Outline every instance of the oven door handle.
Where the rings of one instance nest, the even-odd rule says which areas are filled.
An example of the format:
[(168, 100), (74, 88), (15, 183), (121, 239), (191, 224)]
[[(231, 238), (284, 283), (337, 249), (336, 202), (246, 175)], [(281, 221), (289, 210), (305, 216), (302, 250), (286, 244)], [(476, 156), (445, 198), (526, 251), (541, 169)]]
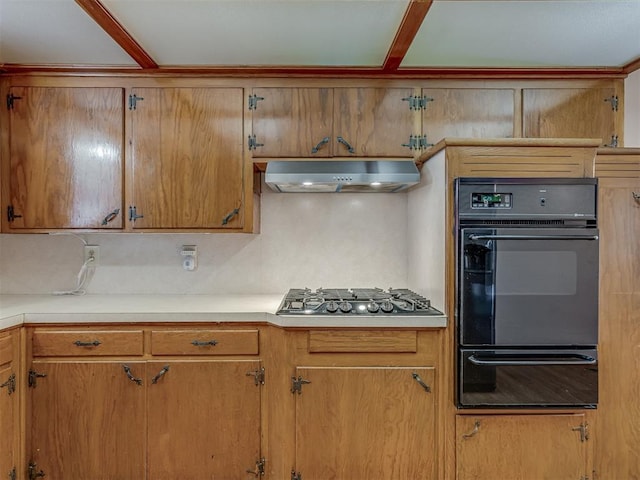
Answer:
[(596, 235), (587, 236), (573, 235), (484, 235), (472, 234), (467, 237), (471, 240), (544, 240), (598, 240), (600, 236)]
[(549, 356), (523, 355), (519, 359), (512, 355), (503, 357), (502, 359), (500, 355), (492, 356), (491, 359), (479, 358), (474, 355), (470, 355), (468, 359), (472, 364), (480, 366), (527, 366), (550, 365), (594, 365), (598, 361), (593, 357), (581, 354), (567, 354), (565, 355), (553, 355)]

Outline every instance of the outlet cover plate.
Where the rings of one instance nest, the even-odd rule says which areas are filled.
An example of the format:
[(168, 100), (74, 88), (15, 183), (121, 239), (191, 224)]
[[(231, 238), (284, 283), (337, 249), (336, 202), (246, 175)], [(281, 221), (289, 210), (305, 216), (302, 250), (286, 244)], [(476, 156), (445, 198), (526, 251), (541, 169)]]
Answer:
[(100, 261), (100, 247), (97, 245), (84, 245), (84, 255), (83, 262), (86, 263), (88, 259), (93, 257), (94, 261), (87, 264), (87, 266), (92, 266), (94, 267), (99, 265)]

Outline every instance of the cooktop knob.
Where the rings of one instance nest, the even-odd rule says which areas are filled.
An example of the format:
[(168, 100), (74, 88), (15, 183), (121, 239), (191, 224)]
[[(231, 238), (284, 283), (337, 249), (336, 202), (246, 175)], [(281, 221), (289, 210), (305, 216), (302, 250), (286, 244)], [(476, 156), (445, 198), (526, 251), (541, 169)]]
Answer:
[(339, 304), (339, 306), (340, 310), (344, 313), (349, 313), (352, 309), (352, 304), (346, 301), (344, 301)]
[(389, 313), (393, 311), (393, 303), (388, 300), (386, 300), (381, 303), (380, 307), (384, 313)]
[(338, 309), (338, 305), (335, 301), (331, 301), (326, 304), (326, 310), (330, 313), (335, 313)]
[(367, 310), (372, 313), (375, 313), (379, 311), (380, 310), (380, 306), (375, 302), (371, 302), (367, 304)]

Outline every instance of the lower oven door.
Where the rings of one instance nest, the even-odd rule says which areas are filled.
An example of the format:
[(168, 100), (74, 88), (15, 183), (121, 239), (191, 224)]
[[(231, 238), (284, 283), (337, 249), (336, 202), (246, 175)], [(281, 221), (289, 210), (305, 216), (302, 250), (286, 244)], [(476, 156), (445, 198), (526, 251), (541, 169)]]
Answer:
[(492, 349), (486, 350), (460, 348), (459, 353), (459, 366), (458, 405), (463, 408), (542, 407), (570, 407), (595, 408), (598, 397), (597, 349), (571, 350)]

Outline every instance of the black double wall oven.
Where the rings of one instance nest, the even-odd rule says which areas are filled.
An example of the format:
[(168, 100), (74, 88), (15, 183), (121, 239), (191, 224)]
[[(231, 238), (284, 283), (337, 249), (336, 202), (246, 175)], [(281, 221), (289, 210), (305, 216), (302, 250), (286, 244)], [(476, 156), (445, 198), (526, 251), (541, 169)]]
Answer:
[(597, 179), (499, 179), (459, 178), (455, 182), (457, 251), (456, 255), (457, 393), (458, 406), (462, 408), (553, 407), (574, 407), (595, 408), (597, 401), (598, 276)]

